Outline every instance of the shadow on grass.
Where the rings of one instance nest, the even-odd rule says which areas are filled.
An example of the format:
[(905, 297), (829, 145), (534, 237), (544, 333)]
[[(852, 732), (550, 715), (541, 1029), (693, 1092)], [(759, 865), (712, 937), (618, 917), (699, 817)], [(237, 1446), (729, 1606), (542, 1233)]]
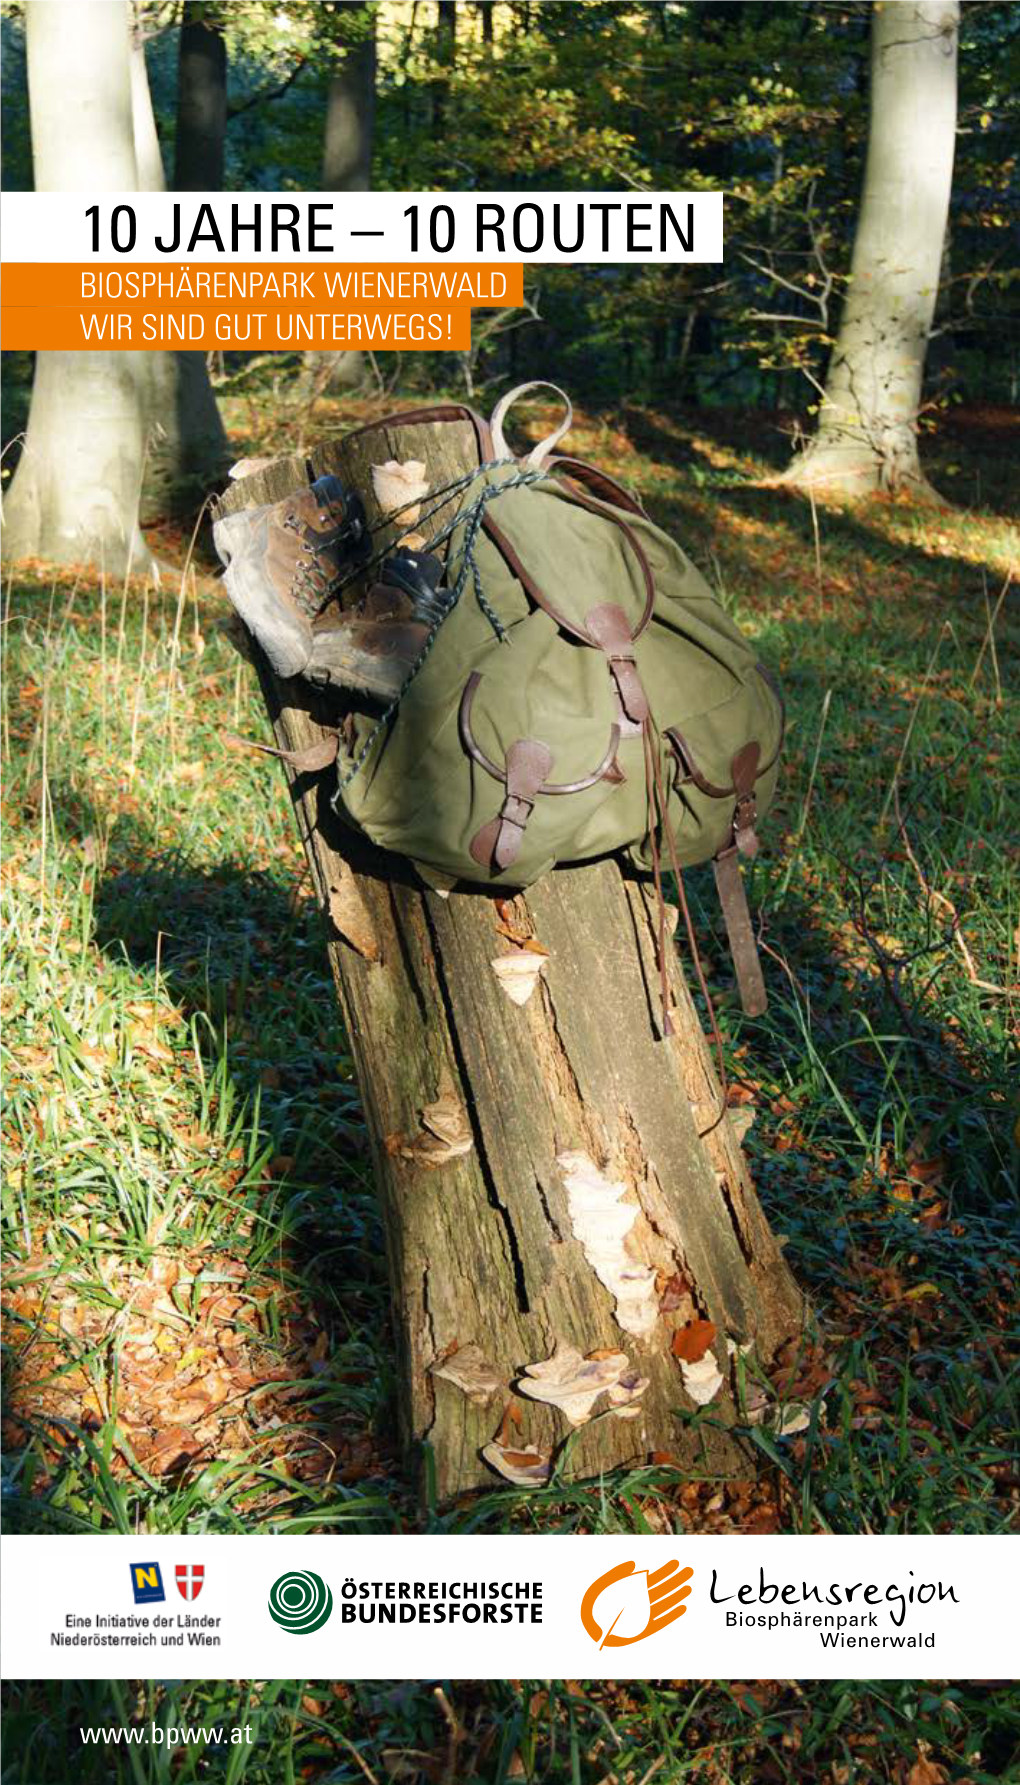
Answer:
[[(983, 514), (1015, 520), (1020, 512), (1014, 468), (1020, 444), (1020, 410), (989, 406), (974, 406), (940, 416), (933, 429), (922, 436), (919, 447), (922, 462), (944, 503), (960, 513), (972, 506)], [(776, 474), (783, 472), (793, 460), (796, 438), (807, 440), (814, 430), (793, 412), (656, 406), (648, 410), (624, 404), (622, 414), (628, 436), (653, 459), (682, 470), (695, 463), (720, 475), (705, 453), (694, 442), (698, 434), (739, 455), (750, 452)], [(970, 461), (965, 467), (956, 462), (961, 453)], [(966, 486), (957, 481), (966, 474)]]
[(346, 1325), (364, 1322), (375, 1331), (384, 1312), (386, 1289), (381, 1230), (375, 1206), (360, 1104), (328, 969), (322, 923), (313, 902), (298, 887), (289, 891), (269, 873), (226, 862), (212, 871), (197, 870), (182, 858), (167, 854), (114, 869), (98, 884), (95, 905), (95, 936), (100, 950), (158, 974), (161, 987), (188, 1019), (198, 1016), (211, 1053), (226, 1058), (237, 1101), (249, 1104), (265, 1139), (271, 1141), (295, 1190), (285, 1227), (296, 1244), (299, 1275)]
[[(698, 490), (699, 477), (722, 511), (766, 526), (783, 538), (810, 564), (814, 553), (814, 521), (808, 494), (793, 487), (760, 488), (751, 483), (741, 484), (713, 463), (709, 454), (695, 443), (694, 434), (706, 435), (732, 451), (747, 452), (749, 436), (710, 412), (676, 419), (646, 412), (627, 412), (628, 435), (655, 460), (688, 473)], [(982, 600), (982, 572), (993, 601), (1003, 580), (1001, 565), (946, 554), (890, 537), (877, 525), (869, 523), (869, 504), (817, 509), (823, 570), (833, 557), (841, 568), (847, 559), (862, 561), (854, 566), (860, 597), (866, 602), (883, 598), (880, 583), (870, 592), (861, 569), (874, 576), (892, 567), (903, 572), (912, 579), (914, 596), (936, 578), (932, 596), (983, 631), (987, 621)], [(752, 437), (755, 456), (766, 459), (778, 472), (790, 461), (786, 442), (778, 423)], [(683, 514), (682, 494), (665, 504), (658, 497), (652, 505), (663, 510), (668, 531), (674, 513)], [(939, 534), (939, 510), (931, 511), (931, 534)], [(976, 519), (988, 526), (988, 508)], [(728, 538), (727, 549), (738, 543)], [(930, 512), (918, 508), (919, 517)]]

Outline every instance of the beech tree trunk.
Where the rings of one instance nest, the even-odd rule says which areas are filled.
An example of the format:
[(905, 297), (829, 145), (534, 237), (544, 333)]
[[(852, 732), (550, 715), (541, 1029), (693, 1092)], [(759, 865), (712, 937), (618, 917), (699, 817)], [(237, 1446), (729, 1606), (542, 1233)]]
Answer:
[(223, 186), (227, 108), (226, 70), (227, 66), (225, 32), (216, 8), (199, 0), (185, 0), (180, 29), (178, 73), (177, 118), (173, 190), (178, 191), (220, 190)]
[[(679, 962), (671, 964), (678, 1033), (660, 1040), (653, 900), (647, 885), (610, 860), (552, 874), (511, 901), (509, 923), (550, 951), (529, 1002), (512, 1003), (491, 963), (513, 949), (497, 926), (496, 900), (483, 891), (426, 892), (408, 865), (338, 823), (329, 806), (335, 775), (288, 772), (295, 812), (330, 935), (330, 960), (359, 1080), (386, 1229), (404, 1445), (421, 1457), (440, 1500), (496, 1480), (586, 1477), (662, 1455), (711, 1474), (749, 1466), (744, 1445), (733, 1433), (732, 1346), (748, 1346), (763, 1366), (805, 1323), (805, 1305), (762, 1213), (728, 1115), (701, 1140), (720, 1109), (717, 1080)], [(366, 429), (311, 454), (316, 475), (331, 469), (361, 492), (372, 523), (377, 522), (369, 467), (390, 458), (424, 460), (434, 490), (478, 462), (474, 429), (465, 418)], [(298, 680), (280, 683), (251, 647), (279, 747), (303, 750), (337, 722), (340, 702)], [(279, 498), (304, 480), (304, 460), (283, 461), (234, 485), (221, 500), (221, 512)], [(716, 1327), (709, 1351), (693, 1368), (677, 1360), (673, 1336), (700, 1318)], [(555, 1356), (552, 1372), (527, 1373)]]
[[(95, 562), (114, 575), (145, 572), (153, 563), (139, 521), (191, 506), (225, 464), (226, 443), (202, 354), (87, 351), (44, 351), (37, 353), (26, 440), (3, 510), (3, 546), (10, 559), (34, 555), (54, 562)], [(26, 26), (35, 189), (91, 192), (163, 189), (163, 176), (141, 41), (132, 37), (128, 0), (28, 0)]]
[[(8, 557), (38, 556), (54, 562), (99, 562), (114, 574), (144, 571), (152, 561), (138, 527), (138, 504), (146, 441), (144, 354), (121, 352), (70, 352), (50, 350), (37, 353), (25, 443), (3, 509), (3, 544)], [(29, 0), (25, 13), (34, 181), (36, 191), (132, 191), (136, 181), (127, 0)]]
[(351, 29), (358, 34), (347, 45), (344, 55), (331, 76), (327, 98), (323, 148), (323, 190), (350, 191), (370, 189), (376, 91), (376, 55), (375, 18), (359, 0), (345, 0), (345, 5), (334, 8), (341, 23), (350, 22)]
[(817, 484), (856, 495), (877, 489), (926, 489), (918, 458), (917, 425), (926, 353), (937, 296), (951, 189), (956, 127), (959, 0), (888, 0), (872, 14), (870, 124), (861, 204), (853, 251), (849, 289), (830, 362), (815, 440), (790, 469), (786, 480), (799, 485)]
[[(320, 28), (329, 36), (335, 50), (338, 39), (346, 44), (342, 59), (334, 68), (327, 95), (322, 161), (322, 190), (359, 191), (370, 189), (376, 100), (377, 51), (375, 14), (359, 0), (334, 0), (323, 12)], [(304, 399), (311, 400), (334, 386), (355, 387), (365, 375), (364, 354), (358, 350), (308, 351), (303, 358), (301, 388)]]
[[(224, 472), (229, 461), (226, 438), (209, 375), (204, 351), (147, 352), (143, 357), (148, 380), (147, 409), (149, 428), (140, 501), (140, 521), (144, 527), (170, 515), (194, 513), (211, 482)], [(163, 192), (166, 188), (163, 161), (155, 123), (140, 24), (136, 18), (131, 53), (131, 90), (138, 191)]]

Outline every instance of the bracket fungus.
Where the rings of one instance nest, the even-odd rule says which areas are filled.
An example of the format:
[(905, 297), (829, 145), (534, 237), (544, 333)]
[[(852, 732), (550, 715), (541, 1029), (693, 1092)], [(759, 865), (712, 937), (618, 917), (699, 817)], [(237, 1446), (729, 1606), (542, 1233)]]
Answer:
[(560, 1342), (549, 1359), (527, 1365), (517, 1384), (520, 1393), (558, 1408), (573, 1426), (584, 1424), (590, 1417), (595, 1403), (601, 1394), (618, 1383), (631, 1366), (627, 1354), (617, 1353), (586, 1358), (572, 1345)]
[(601, 1172), (587, 1153), (576, 1151), (559, 1154), (557, 1161), (564, 1179), (572, 1228), (590, 1266), (614, 1300), (616, 1320), (623, 1329), (637, 1338), (647, 1338), (655, 1327), (659, 1312), (653, 1267), (632, 1257), (625, 1244), (640, 1211), (636, 1204), (623, 1201), (629, 1187), (621, 1180), (612, 1180)]
[(461, 1390), (474, 1405), (485, 1406), (508, 1386), (483, 1354), (479, 1346), (471, 1342), (458, 1348), (431, 1366), (431, 1375), (449, 1381)]

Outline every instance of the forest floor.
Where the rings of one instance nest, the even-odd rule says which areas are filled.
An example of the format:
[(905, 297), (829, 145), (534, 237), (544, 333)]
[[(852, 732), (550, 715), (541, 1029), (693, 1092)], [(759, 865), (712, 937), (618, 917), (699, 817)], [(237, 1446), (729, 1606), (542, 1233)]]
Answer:
[[(282, 776), (267, 759), (228, 747), (228, 734), (266, 735), (253, 678), (217, 630), (224, 605), (204, 573), (125, 590), (94, 577), (16, 566), (4, 590), (4, 846), (6, 1529), (18, 1531), (1004, 1531), (1015, 1519), (1020, 1493), (1012, 1338), (1020, 1135), (1006, 1071), (1020, 1003), (1015, 801), (1018, 761), (1017, 523), (1005, 510), (1018, 421), (997, 409), (957, 413), (925, 445), (927, 469), (954, 505), (922, 510), (879, 499), (852, 510), (773, 486), (789, 448), (782, 417), (639, 409), (579, 417), (570, 445), (632, 485), (689, 551), (783, 680), (791, 719), (784, 776), (749, 891), (763, 926), (772, 1004), (756, 1022), (740, 1014), (713, 897), (690, 875), (737, 1100), (754, 1109), (747, 1147), (757, 1187), (823, 1333), (790, 1389), (813, 1406), (809, 1431), (777, 1441), (750, 1427), (761, 1461), (753, 1479), (687, 1480), (664, 1462), (592, 1485), (494, 1490), (449, 1508), (421, 1507), (390, 1443), (394, 1386), (384, 1261), (358, 1099)], [(457, 1699), (461, 1777), (603, 1780), (688, 1776), (687, 1755), (701, 1779), (990, 1780), (1017, 1736), (1016, 1711), (969, 1689), (831, 1683), (807, 1699), (788, 1683), (690, 1692), (608, 1687)], [(321, 403), (312, 419), (262, 399), (232, 397), (223, 405), (238, 457), (354, 425), (375, 405)], [(366, 1758), (455, 1740), (434, 1695), (413, 1690), (373, 1700)], [(304, 1742), (319, 1741), (316, 1717), (296, 1701)], [(168, 532), (158, 546), (180, 564), (187, 542)]]

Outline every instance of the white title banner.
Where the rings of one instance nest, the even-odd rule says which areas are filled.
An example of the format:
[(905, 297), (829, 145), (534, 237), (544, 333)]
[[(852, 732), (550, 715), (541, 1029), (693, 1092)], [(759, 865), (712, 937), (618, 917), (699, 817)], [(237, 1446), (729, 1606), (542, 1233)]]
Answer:
[(5, 1537), (2, 1672), (12, 1678), (550, 1678), (1002, 1678), (1016, 1663), (1017, 1544), (1004, 1536), (686, 1537), (475, 1536), (283, 1537)]
[(165, 194), (11, 193), (2, 198), (2, 258), (12, 262), (155, 262), (174, 259), (201, 262), (301, 261), (394, 262), (632, 263), (721, 262), (723, 258), (723, 196), (708, 192), (630, 192), (468, 193), (209, 193)]

